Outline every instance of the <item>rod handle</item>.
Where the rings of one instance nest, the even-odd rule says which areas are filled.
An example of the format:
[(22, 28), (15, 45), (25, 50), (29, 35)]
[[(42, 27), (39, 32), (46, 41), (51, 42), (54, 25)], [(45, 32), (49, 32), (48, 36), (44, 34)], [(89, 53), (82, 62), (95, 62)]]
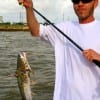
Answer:
[(93, 63), (95, 63), (100, 69), (100, 61), (94, 60), (93, 59)]
[(21, 2), (19, 2), (19, 5), (23, 6), (23, 3)]

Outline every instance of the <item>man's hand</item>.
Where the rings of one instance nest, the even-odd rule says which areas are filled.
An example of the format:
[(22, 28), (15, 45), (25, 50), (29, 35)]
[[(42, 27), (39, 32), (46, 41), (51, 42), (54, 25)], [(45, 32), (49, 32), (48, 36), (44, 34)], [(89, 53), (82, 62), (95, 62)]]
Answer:
[(18, 0), (20, 6), (21, 5), (22, 5), (26, 8), (33, 8), (33, 5), (32, 0)]
[(84, 49), (83, 54), (88, 60), (92, 62), (94, 60), (100, 61), (100, 54), (99, 54), (93, 50), (91, 49), (87, 49), (89, 50), (85, 50)]

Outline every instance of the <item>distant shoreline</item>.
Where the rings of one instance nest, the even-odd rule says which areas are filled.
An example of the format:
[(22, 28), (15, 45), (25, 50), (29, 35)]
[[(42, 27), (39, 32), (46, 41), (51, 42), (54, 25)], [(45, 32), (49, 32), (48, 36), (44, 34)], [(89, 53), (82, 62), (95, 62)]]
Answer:
[(0, 31), (29, 31), (29, 27), (26, 25), (11, 25), (1, 24), (0, 27)]

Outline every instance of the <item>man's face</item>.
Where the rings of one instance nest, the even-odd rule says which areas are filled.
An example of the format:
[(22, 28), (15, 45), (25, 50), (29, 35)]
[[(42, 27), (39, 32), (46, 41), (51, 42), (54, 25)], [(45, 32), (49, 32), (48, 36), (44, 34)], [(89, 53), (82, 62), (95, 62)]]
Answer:
[(80, 20), (84, 20), (92, 18), (93, 16), (94, 9), (96, 5), (95, 2), (95, 0), (92, 0), (92, 1), (88, 3), (84, 3), (80, 0), (80, 2), (75, 4), (74, 2), (73, 5), (75, 12), (77, 15), (79, 19)]

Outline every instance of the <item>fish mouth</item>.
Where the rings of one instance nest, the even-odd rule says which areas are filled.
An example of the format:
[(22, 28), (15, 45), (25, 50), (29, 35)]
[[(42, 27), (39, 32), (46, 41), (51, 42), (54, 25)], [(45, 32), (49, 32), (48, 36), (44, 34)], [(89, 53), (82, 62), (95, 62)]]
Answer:
[(20, 52), (19, 54), (20, 58), (25, 59), (26, 59), (26, 53), (24, 52)]
[(32, 70), (28, 62), (27, 58), (27, 54), (25, 52), (21, 52), (20, 51), (19, 56), (24, 65), (25, 67), (26, 65), (25, 70), (28, 71), (32, 71)]

